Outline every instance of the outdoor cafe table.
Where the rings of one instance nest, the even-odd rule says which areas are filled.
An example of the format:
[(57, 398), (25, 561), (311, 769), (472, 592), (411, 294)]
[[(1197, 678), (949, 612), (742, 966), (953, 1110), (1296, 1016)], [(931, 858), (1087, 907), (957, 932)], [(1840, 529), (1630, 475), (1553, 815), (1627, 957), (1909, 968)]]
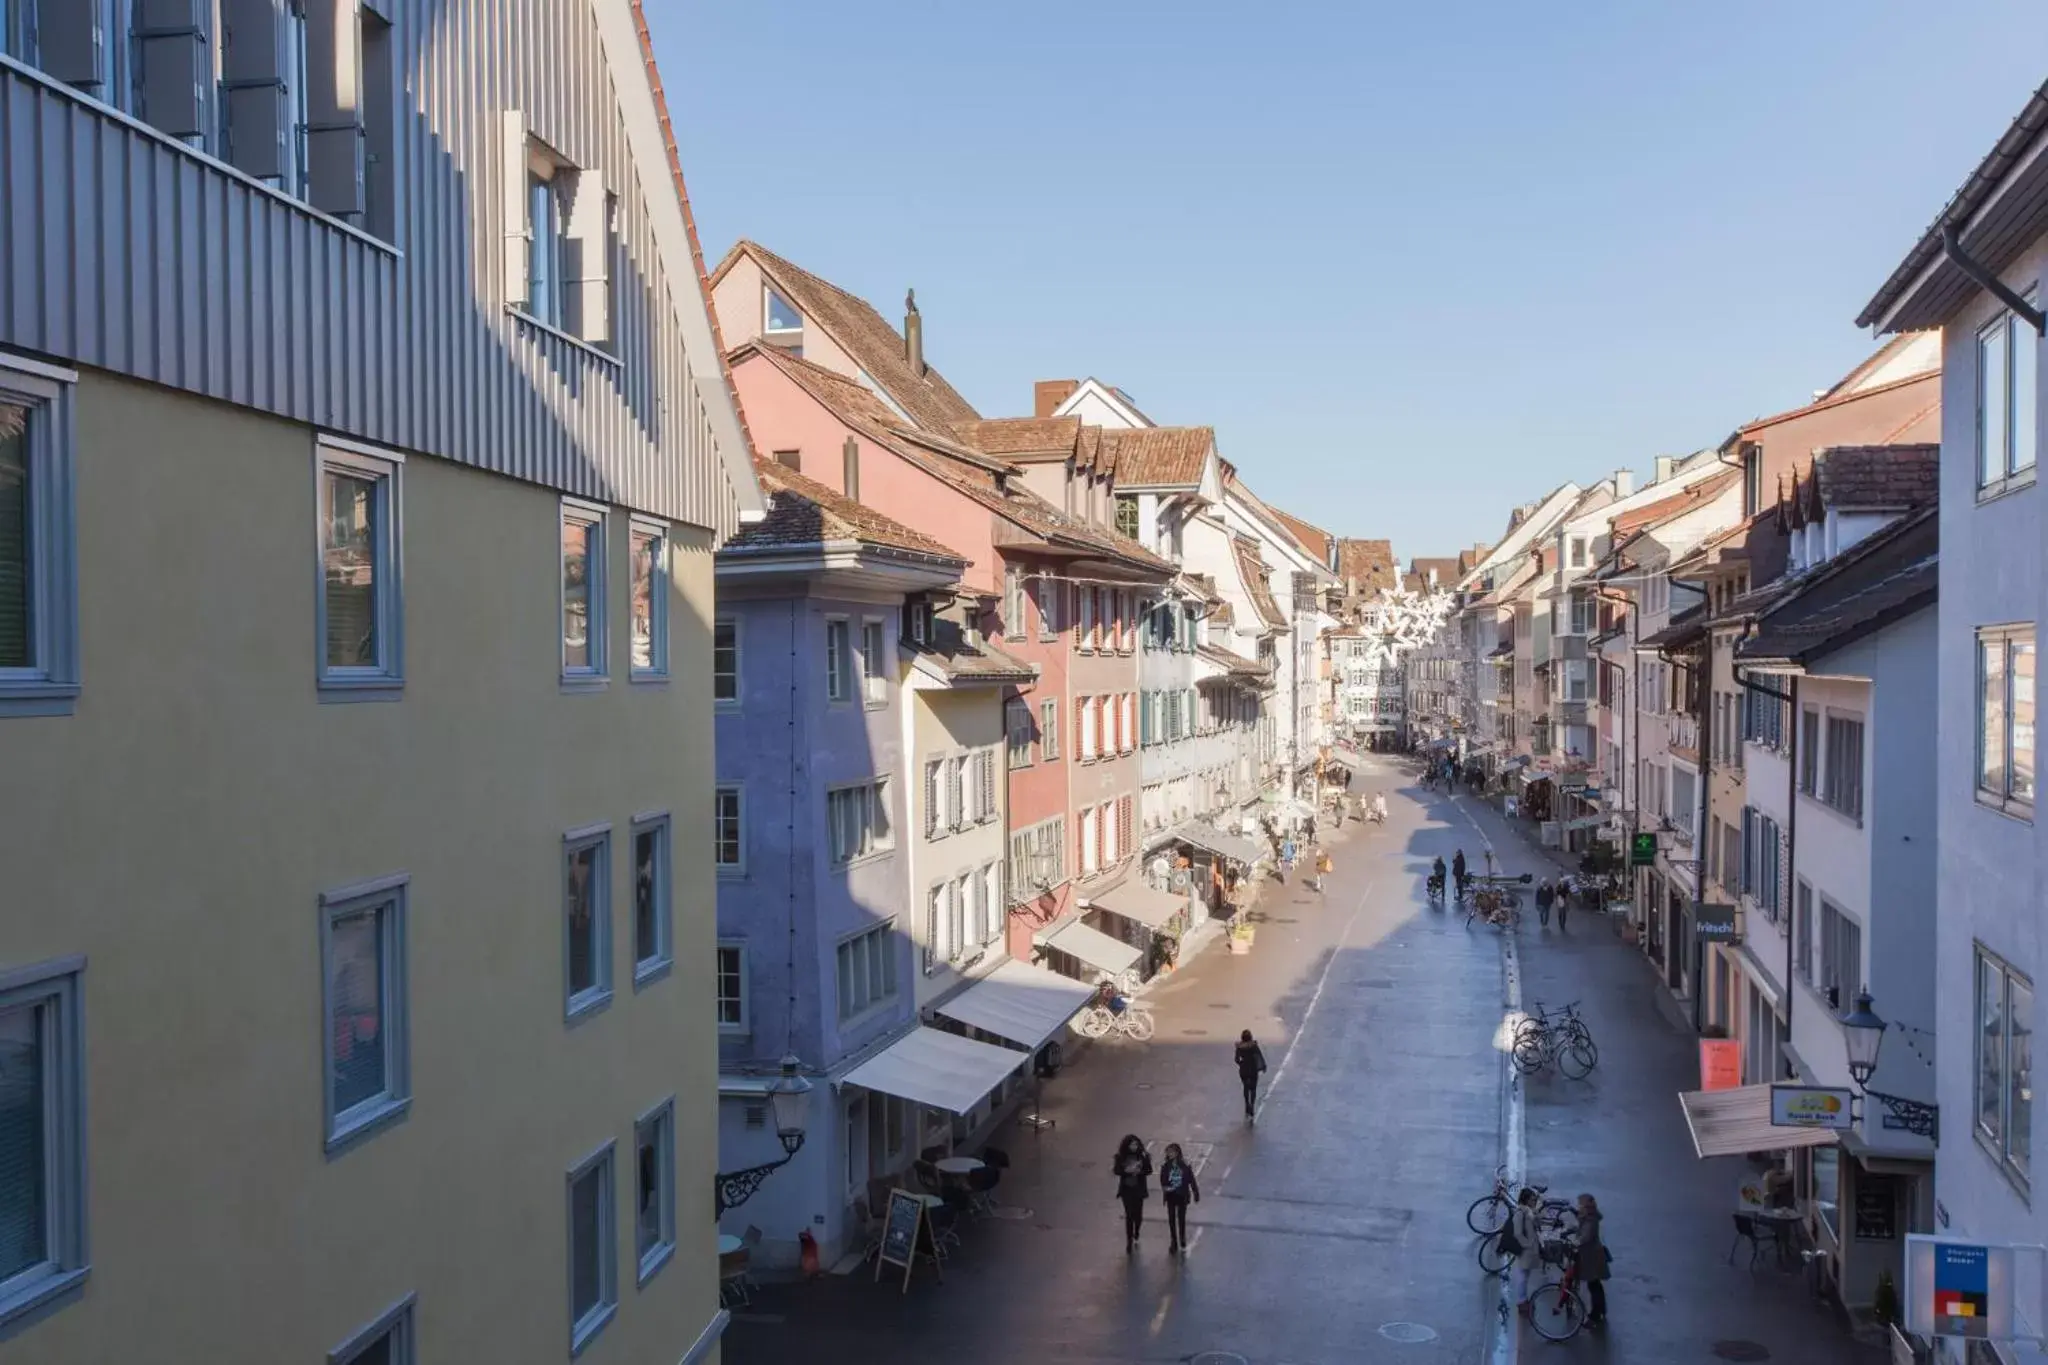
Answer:
[(1769, 1228), (1775, 1238), (1780, 1266), (1789, 1267), (1791, 1253), (1795, 1248), (1798, 1232), (1803, 1223), (1803, 1213), (1797, 1208), (1770, 1207), (1743, 1201), (1738, 1209), (1739, 1214), (1753, 1218), (1760, 1228)]
[(935, 1169), (947, 1176), (964, 1177), (984, 1168), (984, 1161), (970, 1157), (956, 1156), (942, 1159), (934, 1163)]

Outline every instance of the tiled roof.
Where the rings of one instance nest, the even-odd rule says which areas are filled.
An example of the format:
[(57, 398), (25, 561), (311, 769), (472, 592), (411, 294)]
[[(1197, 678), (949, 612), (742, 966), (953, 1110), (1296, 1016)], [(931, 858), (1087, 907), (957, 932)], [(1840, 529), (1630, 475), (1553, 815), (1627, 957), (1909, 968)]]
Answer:
[(967, 561), (952, 549), (774, 461), (756, 457), (755, 471), (769, 504), (765, 518), (742, 528), (727, 544), (728, 549), (741, 550), (807, 546), (854, 542), (941, 557), (964, 567)]
[(1644, 649), (1666, 649), (1690, 644), (1704, 636), (1707, 617), (1705, 602), (1694, 604), (1670, 620), (1664, 628), (1639, 641), (1636, 647)]
[(1755, 419), (1738, 430), (1737, 436), (1745, 439), (1768, 427), (1884, 393), (1890, 392), (1913, 384), (1931, 380), (1938, 391), (1940, 370), (1934, 369), (1913, 374), (1881, 384), (1859, 389), (1829, 391), (1827, 395), (1806, 405)]
[(1082, 426), (1079, 417), (1050, 418), (999, 418), (957, 423), (952, 433), (966, 444), (999, 457), (1058, 455), (1064, 457), (1076, 454)]
[(958, 424), (979, 420), (979, 413), (927, 362), (921, 376), (910, 366), (904, 336), (865, 301), (745, 238), (730, 250), (715, 274), (722, 277), (741, 253), (751, 255), (769, 279), (800, 312), (823, 327), (854, 362), (923, 428), (948, 433)]
[(1747, 661), (1785, 661), (1805, 665), (1935, 602), (1938, 582), (1939, 509), (1930, 505), (1888, 526), (1802, 577), (1762, 615), (1757, 633), (1737, 647), (1738, 658)]
[(1102, 460), (1114, 474), (1118, 487), (1126, 489), (1161, 487), (1179, 488), (1198, 486), (1206, 458), (1214, 449), (1214, 428), (1206, 427), (1159, 427), (1107, 430), (1101, 432)]
[(1845, 511), (1897, 511), (1914, 509), (1934, 503), (1938, 496), (1940, 448), (1937, 444), (1828, 447), (1815, 455), (1811, 473), (1822, 507)]
[(1731, 469), (1700, 481), (1674, 494), (1618, 515), (1612, 521), (1612, 535), (1617, 542), (1709, 504), (1741, 479), (1740, 471)]
[(788, 349), (756, 340), (733, 350), (731, 358), (735, 364), (747, 358), (759, 358), (779, 369), (839, 417), (885, 445), (891, 433), (910, 437), (944, 450), (952, 458), (976, 464), (992, 473), (1014, 471), (1014, 465), (943, 437), (903, 426), (902, 419), (865, 385), (792, 354)]
[(1291, 535), (1318, 564), (1329, 565), (1332, 537), (1327, 532), (1274, 506), (1272, 511)]
[(1246, 585), (1255, 608), (1268, 626), (1278, 629), (1286, 629), (1288, 622), (1271, 593), (1267, 568), (1262, 561), (1256, 541), (1243, 537), (1235, 537), (1233, 542), (1239, 573)]
[(938, 618), (933, 621), (934, 638), (926, 645), (905, 641), (915, 655), (930, 660), (951, 678), (980, 681), (1029, 681), (1038, 677), (1038, 667), (1009, 654), (983, 639), (978, 643), (971, 643), (959, 622), (946, 618)]
[(1355, 579), (1362, 593), (1395, 586), (1397, 580), (1395, 563), (1390, 540), (1339, 538), (1337, 576), (1347, 582)]
[(1235, 675), (1255, 677), (1266, 677), (1274, 671), (1274, 665), (1253, 659), (1215, 645), (1203, 643), (1197, 645), (1197, 655)]

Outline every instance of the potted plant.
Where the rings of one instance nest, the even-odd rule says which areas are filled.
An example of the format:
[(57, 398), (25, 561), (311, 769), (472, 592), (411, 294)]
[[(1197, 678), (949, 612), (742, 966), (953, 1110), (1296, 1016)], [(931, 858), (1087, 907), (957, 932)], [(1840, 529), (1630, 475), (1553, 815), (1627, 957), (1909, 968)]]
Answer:
[(1248, 953), (1253, 945), (1255, 934), (1255, 927), (1248, 916), (1239, 916), (1232, 920), (1229, 930), (1229, 946), (1231, 954), (1240, 955)]

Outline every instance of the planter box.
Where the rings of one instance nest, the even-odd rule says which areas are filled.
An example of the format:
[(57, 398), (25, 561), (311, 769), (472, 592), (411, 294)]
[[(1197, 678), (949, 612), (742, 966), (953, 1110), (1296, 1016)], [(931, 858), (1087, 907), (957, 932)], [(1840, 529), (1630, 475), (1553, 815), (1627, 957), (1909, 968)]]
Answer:
[(1233, 936), (1228, 939), (1230, 954), (1235, 955), (1245, 955), (1249, 953), (1253, 945), (1251, 940)]

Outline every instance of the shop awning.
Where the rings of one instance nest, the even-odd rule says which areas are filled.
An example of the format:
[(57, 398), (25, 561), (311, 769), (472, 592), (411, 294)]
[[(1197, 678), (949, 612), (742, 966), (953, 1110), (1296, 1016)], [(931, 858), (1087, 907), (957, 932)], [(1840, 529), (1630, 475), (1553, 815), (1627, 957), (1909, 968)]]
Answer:
[(1593, 828), (1607, 823), (1610, 817), (1602, 813), (1582, 816), (1566, 821), (1563, 827), (1567, 830), (1577, 830)]
[(1090, 898), (1091, 905), (1156, 930), (1164, 927), (1187, 908), (1186, 896), (1158, 890), (1143, 884), (1128, 884)]
[(934, 1028), (920, 1027), (846, 1074), (841, 1082), (959, 1115), (968, 1113), (1013, 1071), (1029, 1062), (1029, 1056), (1012, 1049), (979, 1042)]
[(935, 1008), (936, 1013), (1010, 1041), (1033, 1052), (1062, 1027), (1095, 993), (1088, 985), (1023, 962), (1012, 961)]
[(1341, 743), (1333, 743), (1331, 747), (1333, 761), (1355, 769), (1363, 767), (1363, 758), (1359, 751), (1352, 746)]
[(1040, 941), (1046, 946), (1070, 955), (1089, 965), (1112, 975), (1129, 970), (1142, 957), (1138, 950), (1076, 920), (1043, 937)]
[(1834, 1144), (1836, 1132), (1825, 1128), (1782, 1127), (1771, 1124), (1771, 1085), (1761, 1084), (1714, 1091), (1684, 1092), (1679, 1096), (1698, 1156), (1703, 1158)]
[(1204, 824), (1190, 824), (1179, 828), (1173, 833), (1176, 839), (1194, 846), (1239, 862), (1249, 867), (1257, 864), (1266, 854), (1266, 850), (1251, 840), (1224, 832)]

